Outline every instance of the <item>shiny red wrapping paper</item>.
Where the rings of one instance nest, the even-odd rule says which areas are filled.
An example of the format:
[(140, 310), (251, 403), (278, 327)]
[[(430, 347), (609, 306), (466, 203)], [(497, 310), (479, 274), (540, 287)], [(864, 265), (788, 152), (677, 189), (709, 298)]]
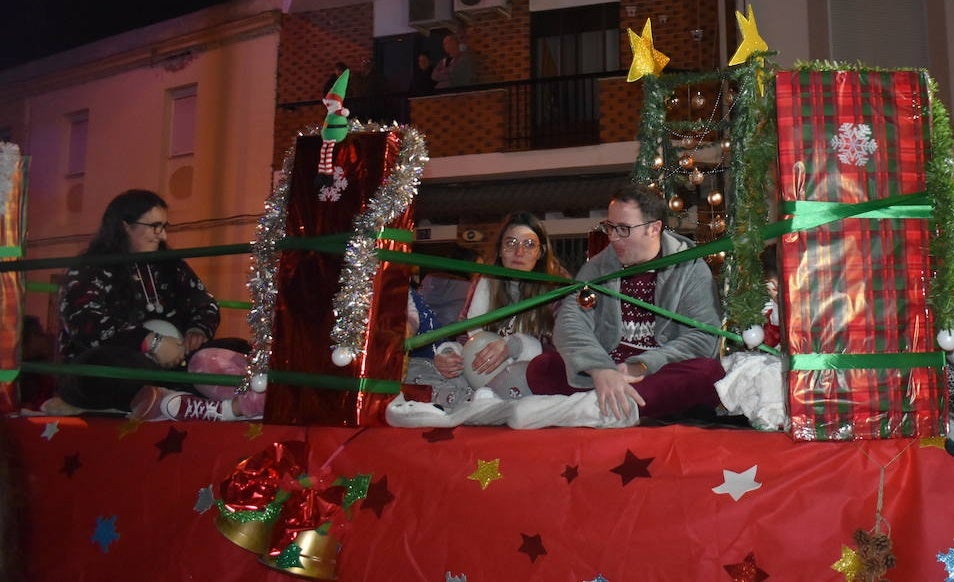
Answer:
[[(932, 265), (929, 253), (931, 230), (926, 219), (849, 219), (781, 237), (779, 244), (783, 348), (790, 354), (885, 354), (885, 362), (894, 354), (936, 351), (934, 322), (927, 304)], [(930, 134), (929, 97), (926, 80), (919, 72), (845, 71), (779, 72), (777, 86), (780, 190), (784, 201), (808, 200), (851, 204), (924, 191)], [(931, 367), (909, 368), (903, 366), (874, 369), (789, 370), (787, 374), (792, 436), (799, 440), (840, 440), (943, 435), (946, 403), (940, 370)]]
[[(20, 271), (0, 272), (0, 371), (5, 376), (0, 376), (0, 414), (19, 411), (18, 385), (15, 379), (8, 380), (20, 366), (22, 321), (24, 313), (24, 277)], [(22, 210), (23, 168), (22, 161), (17, 161), (9, 187), (6, 192), (0, 192), (0, 246), (10, 251), (15, 247), (21, 247), (24, 227)]]
[[(373, 280), (373, 295), (369, 311), (367, 340), (363, 350), (349, 366), (339, 367), (332, 362), (334, 316), (333, 305), (343, 261), (341, 255), (302, 250), (285, 250), (282, 255), (276, 279), (278, 292), (273, 329), (271, 369), (352, 378), (400, 381), (403, 375), (405, 326), (410, 268), (407, 264), (382, 262)], [(286, 236), (314, 237), (353, 232), (354, 217), (364, 211), (380, 186), (391, 174), (401, 146), (401, 136), (395, 131), (381, 132), (353, 132), (335, 148), (335, 166), (343, 167), (348, 183), (338, 200), (321, 201), (314, 185), (322, 139), (318, 135), (298, 138), (288, 194)], [(266, 422), (305, 425), (367, 426), (385, 425), (384, 409), (394, 395), (359, 391), (270, 383), (265, 412)], [(413, 230), (412, 209), (411, 205), (388, 227)], [(380, 239), (377, 248), (406, 252), (411, 249), (408, 243)]]

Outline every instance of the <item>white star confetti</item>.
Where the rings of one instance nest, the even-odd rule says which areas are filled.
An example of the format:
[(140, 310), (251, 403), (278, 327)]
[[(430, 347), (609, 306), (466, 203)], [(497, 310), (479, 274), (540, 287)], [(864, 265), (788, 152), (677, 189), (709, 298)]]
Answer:
[(758, 465), (754, 465), (742, 473), (738, 473), (728, 470), (723, 470), (724, 478), (724, 483), (712, 489), (712, 491), (718, 494), (728, 494), (732, 497), (734, 501), (738, 501), (745, 493), (756, 490), (762, 486), (762, 483), (754, 481)]

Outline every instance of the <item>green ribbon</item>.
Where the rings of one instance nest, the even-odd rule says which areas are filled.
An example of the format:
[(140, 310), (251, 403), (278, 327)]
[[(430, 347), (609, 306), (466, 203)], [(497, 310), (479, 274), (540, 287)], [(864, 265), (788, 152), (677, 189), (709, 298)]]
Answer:
[(0, 382), (4, 382), (8, 383), (16, 380), (20, 372), (20, 368), (16, 369), (0, 369)]
[(946, 361), (946, 356), (944, 352), (913, 352), (907, 353), (838, 354), (795, 354), (790, 356), (790, 370), (797, 370), (892, 369), (903, 369), (927, 367), (943, 368)]
[(0, 258), (18, 258), (23, 256), (23, 246), (0, 246)]

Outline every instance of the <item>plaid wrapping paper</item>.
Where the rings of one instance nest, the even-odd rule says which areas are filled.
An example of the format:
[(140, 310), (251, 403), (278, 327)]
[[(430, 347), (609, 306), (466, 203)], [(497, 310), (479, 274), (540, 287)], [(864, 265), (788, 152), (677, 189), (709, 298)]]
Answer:
[[(929, 256), (930, 228), (927, 219), (872, 219), (850, 218), (808, 231), (782, 236), (779, 245), (783, 348), (790, 354), (885, 354), (884, 362), (891, 366), (891, 355), (936, 351), (933, 318), (926, 305), (932, 264)], [(927, 79), (918, 72), (851, 71), (779, 72), (776, 88), (781, 196), (786, 201), (808, 200), (851, 204), (924, 191), (930, 127)], [(789, 370), (787, 374), (792, 437), (798, 440), (837, 440), (936, 436), (945, 432), (946, 398), (940, 370), (932, 367), (899, 367)]]

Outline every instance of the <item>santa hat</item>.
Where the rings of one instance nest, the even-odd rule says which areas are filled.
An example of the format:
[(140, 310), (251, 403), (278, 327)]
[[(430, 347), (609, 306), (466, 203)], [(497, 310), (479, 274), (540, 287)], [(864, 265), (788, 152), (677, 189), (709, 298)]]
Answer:
[(349, 79), (350, 73), (349, 69), (345, 69), (337, 79), (323, 99), (334, 101), (338, 104), (338, 109), (341, 115), (347, 117), (349, 113), (346, 109), (343, 109), (343, 101)]

